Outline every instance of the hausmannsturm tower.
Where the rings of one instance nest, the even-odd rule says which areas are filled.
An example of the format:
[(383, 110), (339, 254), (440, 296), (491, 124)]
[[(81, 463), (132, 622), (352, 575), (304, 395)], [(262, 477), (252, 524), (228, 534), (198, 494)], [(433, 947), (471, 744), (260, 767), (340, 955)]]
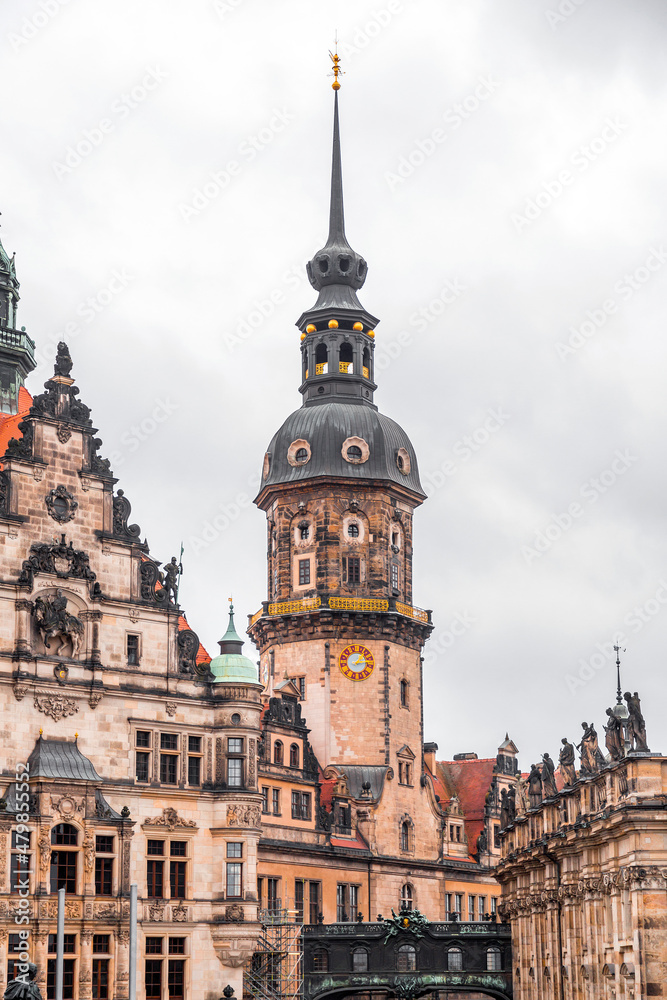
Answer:
[[(426, 497), (420, 483), (415, 450), (404, 430), (375, 406), (374, 354), (376, 318), (363, 307), (357, 295), (367, 276), (367, 263), (350, 245), (345, 235), (337, 91), (335, 95), (329, 237), (307, 265), (308, 276), (319, 298), (300, 318), (302, 406), (287, 418), (271, 440), (263, 464), (261, 488), (255, 502), (267, 515), (268, 561), (268, 600), (250, 622), (249, 633), (260, 650), (262, 679), (270, 693), (287, 676), (299, 687), (314, 750), (321, 764), (389, 768), (402, 786), (398, 804), (401, 814), (430, 816), (422, 781), (422, 679), (421, 650), (432, 628), (430, 613), (412, 606), (413, 514)], [(427, 822), (421, 824), (422, 847), (437, 856), (439, 821)], [(390, 840), (399, 837), (399, 825), (393, 822)]]

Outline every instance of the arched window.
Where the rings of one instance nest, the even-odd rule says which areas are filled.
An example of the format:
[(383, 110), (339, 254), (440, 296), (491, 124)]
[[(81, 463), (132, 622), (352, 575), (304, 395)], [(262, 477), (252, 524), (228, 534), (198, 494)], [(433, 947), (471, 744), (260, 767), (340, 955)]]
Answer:
[(351, 373), (353, 358), (353, 352), (351, 344), (346, 342), (341, 344), (339, 356), (339, 371), (343, 373)]
[(412, 848), (412, 826), (409, 820), (405, 820), (401, 823), (400, 832), (400, 846), (402, 851), (410, 851)]
[(326, 345), (321, 343), (317, 345), (315, 353), (316, 373), (317, 375), (326, 374), (328, 370), (328, 353)]
[(299, 746), (293, 743), (290, 747), (290, 767), (298, 768), (300, 760)]
[(365, 347), (363, 353), (363, 376), (369, 379), (371, 378), (370, 367), (370, 351), (368, 347)]
[(328, 952), (324, 949), (316, 949), (312, 955), (312, 962), (313, 972), (328, 972)]
[(450, 971), (461, 971), (463, 968), (463, 956), (461, 948), (457, 947), (450, 947), (447, 952), (447, 969)]
[(496, 947), (489, 947), (486, 952), (487, 964), (487, 971), (501, 971), (502, 967), (502, 958), (500, 949)]
[[(348, 525), (347, 532), (349, 537), (355, 538), (359, 537), (360, 532), (359, 529), (359, 524), (356, 522), (350, 522)], [(361, 456), (361, 450), (357, 449), (357, 450)], [(348, 454), (351, 450), (353, 449), (348, 449)]]
[(369, 958), (368, 951), (364, 948), (354, 948), (352, 952), (352, 968), (353, 972), (367, 972), (369, 968)]
[(397, 954), (397, 972), (410, 972), (416, 970), (416, 950), (413, 945), (406, 944), (399, 946)]
[(76, 883), (77, 879), (78, 837), (79, 831), (73, 826), (69, 824), (59, 824), (52, 829), (51, 836), (51, 843), (59, 848), (70, 848), (51, 851), (50, 878), (51, 893), (56, 893), (59, 889), (64, 888), (67, 894), (75, 894), (77, 889)]
[(401, 707), (407, 708), (409, 703), (409, 683), (405, 679), (401, 679), (399, 687), (400, 697), (400, 703)]
[(283, 744), (281, 740), (276, 740), (274, 744), (274, 764), (282, 765), (284, 757), (283, 756)]
[(407, 883), (402, 886), (401, 893), (401, 909), (410, 910), (413, 908), (413, 888), (411, 884)]
[(308, 540), (310, 533), (310, 526), (308, 522), (301, 522), (299, 525), (299, 534), (300, 540), (304, 541)]

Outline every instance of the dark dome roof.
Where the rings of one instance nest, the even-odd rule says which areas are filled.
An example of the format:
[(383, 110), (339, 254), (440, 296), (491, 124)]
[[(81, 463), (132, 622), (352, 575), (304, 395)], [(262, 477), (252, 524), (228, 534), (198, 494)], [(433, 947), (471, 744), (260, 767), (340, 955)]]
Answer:
[[(268, 474), (262, 481), (261, 490), (268, 486), (291, 482), (297, 483), (323, 476), (344, 477), (362, 482), (366, 480), (389, 480), (425, 498), (420, 482), (415, 451), (405, 431), (394, 421), (369, 405), (340, 402), (327, 402), (300, 408), (288, 417), (273, 438), (267, 451), (270, 458)], [(342, 444), (350, 437), (358, 437), (367, 443), (370, 453), (367, 461), (357, 464), (348, 462), (342, 455)], [(293, 465), (287, 460), (291, 443), (304, 439), (310, 447), (310, 458), (306, 463)], [(408, 453), (409, 472), (405, 475), (398, 466), (398, 454), (401, 449)]]

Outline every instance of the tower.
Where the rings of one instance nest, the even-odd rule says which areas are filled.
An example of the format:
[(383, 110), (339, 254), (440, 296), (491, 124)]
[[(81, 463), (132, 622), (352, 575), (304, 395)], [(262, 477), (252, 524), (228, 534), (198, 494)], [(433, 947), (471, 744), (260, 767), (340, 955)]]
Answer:
[(272, 439), (264, 458), (260, 491), (255, 502), (267, 515), (268, 563), (268, 600), (250, 622), (249, 633), (260, 650), (262, 678), (269, 694), (287, 675), (299, 687), (315, 753), (322, 764), (390, 768), (407, 787), (418, 786), (422, 768), (422, 688), (421, 649), (431, 630), (430, 612), (412, 606), (413, 511), (426, 499), (420, 483), (415, 451), (405, 431), (375, 406), (374, 354), (376, 318), (363, 307), (356, 295), (367, 277), (367, 261), (351, 247), (345, 234), (337, 82), (335, 84), (329, 231), (326, 243), (307, 264), (308, 277), (319, 298), (296, 322), (301, 334), (301, 407), (287, 418)]
[(34, 351), (35, 345), (24, 330), (16, 330), (16, 320), (19, 297), (19, 283), (16, 276), (14, 257), (10, 258), (0, 241), (0, 413), (16, 414), (19, 408), (19, 392), (27, 376), (35, 367)]

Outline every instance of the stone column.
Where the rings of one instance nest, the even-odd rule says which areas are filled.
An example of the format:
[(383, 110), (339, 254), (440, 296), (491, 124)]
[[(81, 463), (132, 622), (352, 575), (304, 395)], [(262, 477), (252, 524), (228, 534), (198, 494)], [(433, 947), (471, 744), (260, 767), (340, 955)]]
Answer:
[(26, 599), (17, 599), (15, 605), (17, 614), (16, 619), (17, 628), (16, 639), (16, 645), (14, 653), (14, 657), (19, 660), (30, 660), (32, 656), (32, 651), (30, 621), (30, 616), (32, 608), (31, 602)]
[(43, 997), (46, 997), (46, 979), (48, 955), (48, 932), (40, 930), (34, 934), (34, 956), (33, 960), (37, 967), (36, 981), (40, 988)]
[(0, 994), (4, 995), (4, 991), (6, 986), (7, 966), (8, 957), (7, 948), (7, 930), (4, 928), (0, 928)]
[(39, 852), (39, 875), (35, 871), (35, 879), (39, 878), (38, 884), (36, 888), (36, 892), (41, 895), (46, 895), (49, 891), (49, 874), (51, 854), (50, 831), (48, 826), (42, 826), (37, 833)]
[(115, 1000), (127, 1000), (129, 989), (129, 929), (123, 925), (118, 933), (116, 943), (115, 982), (114, 994)]
[(92, 947), (93, 929), (84, 929), (81, 934), (80, 962), (79, 977), (79, 1000), (89, 1000), (92, 996)]

